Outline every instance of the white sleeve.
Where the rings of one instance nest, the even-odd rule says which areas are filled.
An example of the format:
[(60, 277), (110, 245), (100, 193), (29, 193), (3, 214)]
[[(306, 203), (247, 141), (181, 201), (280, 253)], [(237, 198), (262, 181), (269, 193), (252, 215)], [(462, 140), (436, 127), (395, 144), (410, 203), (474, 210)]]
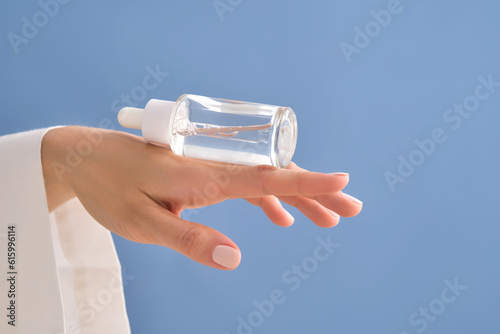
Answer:
[(49, 215), (47, 204), (40, 157), (41, 141), (48, 129), (41, 129), (0, 137), (0, 296), (0, 333), (46, 333), (50, 334), (119, 333), (130, 333), (123, 292), (121, 269), (110, 232), (105, 229), (88, 214), (77, 198), (69, 200)]

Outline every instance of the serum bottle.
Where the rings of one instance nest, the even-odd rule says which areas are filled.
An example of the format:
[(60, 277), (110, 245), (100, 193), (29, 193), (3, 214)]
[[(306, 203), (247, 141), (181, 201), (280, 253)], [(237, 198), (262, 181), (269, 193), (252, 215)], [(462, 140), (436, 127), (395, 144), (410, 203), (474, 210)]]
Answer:
[(118, 115), (118, 120), (121, 125), (128, 128), (141, 129), (144, 139), (149, 142), (164, 146), (169, 145), (172, 151), (176, 154), (188, 157), (247, 165), (269, 165), (284, 169), (290, 162), (296, 146), (297, 136), (297, 123), (295, 114), (291, 108), (200, 96), (196, 95), (184, 94), (178, 98), (177, 102), (153, 99), (149, 101), (144, 109), (127, 107), (121, 109)]

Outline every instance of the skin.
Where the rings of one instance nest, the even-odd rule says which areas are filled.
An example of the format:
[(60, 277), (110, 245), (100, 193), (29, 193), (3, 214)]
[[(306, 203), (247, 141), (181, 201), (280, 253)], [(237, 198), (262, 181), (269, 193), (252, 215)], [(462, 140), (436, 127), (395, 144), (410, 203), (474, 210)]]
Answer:
[(362, 202), (340, 191), (349, 183), (348, 173), (317, 173), (304, 170), (292, 163), (284, 170), (269, 166), (245, 166), (188, 158), (173, 154), (170, 149), (146, 143), (141, 137), (117, 131), (72, 126), (52, 129), (43, 138), (41, 156), (49, 211), (56, 209), (59, 205), (76, 196), (94, 219), (107, 229), (127, 239), (141, 243), (161, 245), (172, 249), (202, 264), (223, 270), (234, 269), (220, 266), (212, 260), (212, 252), (217, 245), (227, 245), (239, 250), (235, 243), (223, 234), (205, 225), (181, 219), (180, 214), (185, 209), (210, 205), (230, 199), (243, 198), (252, 204), (260, 207), (270, 220), (280, 226), (290, 226), (295, 219), (281, 206), (281, 201), (296, 207), (317, 225), (323, 227), (332, 227), (338, 224), (339, 216), (350, 217), (361, 212)]

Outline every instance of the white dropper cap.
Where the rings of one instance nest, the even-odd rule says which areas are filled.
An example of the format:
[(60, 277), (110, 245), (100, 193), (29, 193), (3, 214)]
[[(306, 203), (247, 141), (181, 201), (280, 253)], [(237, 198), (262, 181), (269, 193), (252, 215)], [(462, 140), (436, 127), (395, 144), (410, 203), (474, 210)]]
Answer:
[(174, 114), (174, 107), (176, 102), (163, 100), (153, 99), (149, 101), (144, 109), (139, 108), (127, 107), (121, 109), (118, 114), (118, 121), (123, 127), (143, 130), (142, 131), (143, 137), (146, 141), (166, 145), (170, 145), (171, 141), (172, 126)]

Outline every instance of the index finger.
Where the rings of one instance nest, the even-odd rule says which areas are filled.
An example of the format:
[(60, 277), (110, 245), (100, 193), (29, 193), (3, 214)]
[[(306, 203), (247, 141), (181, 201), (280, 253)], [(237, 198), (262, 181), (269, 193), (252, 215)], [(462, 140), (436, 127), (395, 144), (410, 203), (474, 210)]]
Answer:
[[(270, 166), (261, 165), (259, 166), (232, 166), (230, 171), (225, 171), (228, 173), (227, 182), (221, 186), (221, 192), (228, 198), (250, 198), (270, 195), (281, 196), (313, 196), (337, 192), (343, 189), (347, 184), (350, 176), (346, 173), (331, 173), (329, 174), (292, 169), (280, 169)], [(221, 173), (221, 169), (224, 170), (224, 166), (217, 166), (217, 173)]]

